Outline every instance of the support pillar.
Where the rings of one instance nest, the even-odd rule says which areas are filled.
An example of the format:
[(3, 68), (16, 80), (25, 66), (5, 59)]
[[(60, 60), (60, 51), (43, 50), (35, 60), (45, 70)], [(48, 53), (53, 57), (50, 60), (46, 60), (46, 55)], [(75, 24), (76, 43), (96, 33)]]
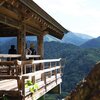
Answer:
[(23, 60), (27, 59), (26, 58), (26, 54), (25, 50), (26, 46), (26, 33), (25, 24), (23, 23), (21, 23), (20, 28), (20, 30), (17, 36), (17, 42), (18, 50), (18, 54), (21, 54), (22, 57), (20, 58)]
[(43, 40), (43, 36), (41, 35), (39, 36), (37, 36), (37, 40), (38, 48), (37, 46), (38, 55), (42, 56), (41, 57), (42, 60), (44, 57), (44, 53)]
[[(38, 45), (37, 50), (39, 56), (40, 54), (40, 59), (43, 59), (44, 57), (44, 53), (43, 40), (43, 35), (39, 35), (41, 36), (37, 36), (37, 43)], [(36, 70), (43, 70), (44, 69), (44, 65), (43, 64), (39, 64)]]

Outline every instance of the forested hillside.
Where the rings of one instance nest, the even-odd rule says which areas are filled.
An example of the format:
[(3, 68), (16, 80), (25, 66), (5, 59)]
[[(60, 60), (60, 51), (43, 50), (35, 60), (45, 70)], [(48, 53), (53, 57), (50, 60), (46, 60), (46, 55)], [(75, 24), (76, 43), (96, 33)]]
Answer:
[(96, 62), (100, 60), (100, 49), (96, 48), (92, 49), (83, 49), (73, 45), (69, 44), (65, 44), (54, 42), (47, 42), (47, 44), (46, 42), (44, 46), (45, 48), (45, 57), (48, 58), (57, 58), (61, 57), (65, 63), (63, 70), (63, 77), (62, 90), (64, 93), (68, 93), (69, 92), (73, 89), (75, 88), (76, 84), (80, 81), (88, 74), (95, 64)]
[[(96, 62), (100, 60), (100, 50), (99, 48), (87, 49), (86, 48), (84, 49), (74, 45), (70, 44), (61, 43), (57, 42), (45, 42), (44, 45), (44, 52), (45, 58), (62, 58), (63, 65), (62, 63), (63, 67), (64, 65), (63, 70), (63, 75), (62, 90), (63, 96), (67, 96), (65, 95), (72, 90), (80, 80), (82, 80), (89, 72), (93, 67)], [(1, 54), (3, 49), (3, 52), (8, 51), (9, 47), (12, 41), (10, 41), (4, 44), (4, 42), (0, 47), (1, 48), (2, 48), (1, 50), (0, 48)], [(15, 40), (15, 42), (13, 41), (14, 45), (16, 42)], [(30, 42), (29, 40), (28, 43)]]
[(70, 93), (66, 98), (65, 100), (100, 100), (100, 62), (96, 63), (94, 67), (90, 72), (84, 79), (85, 80), (83, 80), (79, 83), (77, 84), (76, 88), (72, 91)]
[(85, 48), (100, 48), (100, 35), (99, 37), (89, 40), (80, 46), (80, 47)]

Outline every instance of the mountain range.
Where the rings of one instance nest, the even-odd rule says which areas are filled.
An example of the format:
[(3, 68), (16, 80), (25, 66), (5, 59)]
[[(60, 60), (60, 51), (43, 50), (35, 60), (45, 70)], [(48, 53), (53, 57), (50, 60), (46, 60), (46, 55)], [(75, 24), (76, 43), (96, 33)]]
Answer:
[(99, 37), (91, 39), (92, 40), (89, 40), (80, 46), (80, 47), (85, 48), (100, 48), (100, 35)]
[[(70, 32), (68, 33), (66, 35), (66, 32), (62, 40), (60, 40), (56, 38), (49, 35), (47, 35), (44, 37), (44, 41), (49, 42), (54, 41), (68, 44), (70, 43), (71, 44), (75, 44), (73, 45), (79, 46), (83, 44), (89, 40), (93, 39), (93, 37), (83, 34)], [(10, 41), (12, 39), (17, 39), (14, 37), (10, 38), (0, 38), (0, 46), (1, 44), (1, 43), (5, 43), (6, 41)], [(37, 38), (34, 36), (29, 36), (25, 39), (27, 39), (27, 41), (37, 41)]]
[(77, 33), (70, 32), (67, 34), (65, 34), (64, 38), (62, 40), (63, 43), (69, 43), (73, 44), (77, 46), (79, 46), (83, 44), (89, 40), (94, 38), (88, 35)]

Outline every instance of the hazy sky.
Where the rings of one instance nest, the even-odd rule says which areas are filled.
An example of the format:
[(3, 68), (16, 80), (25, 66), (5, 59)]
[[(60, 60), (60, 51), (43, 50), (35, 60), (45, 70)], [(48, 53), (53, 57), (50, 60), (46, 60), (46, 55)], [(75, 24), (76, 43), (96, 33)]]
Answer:
[(33, 0), (40, 6), (49, 14), (55, 19), (64, 27), (69, 30), (73, 32), (76, 32), (90, 35), (95, 37), (100, 36), (100, 0)]

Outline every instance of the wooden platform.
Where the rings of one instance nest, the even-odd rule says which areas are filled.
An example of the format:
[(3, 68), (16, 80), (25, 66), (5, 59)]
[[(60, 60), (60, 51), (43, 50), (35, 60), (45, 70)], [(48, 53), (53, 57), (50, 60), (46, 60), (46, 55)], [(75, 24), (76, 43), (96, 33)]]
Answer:
[[(0, 76), (1, 81), (0, 82), (0, 97), (1, 97), (5, 94), (9, 96), (12, 96), (13, 94), (13, 98), (19, 96), (17, 97), (21, 97), (17, 100), (32, 100), (32, 98), (38, 99), (45, 94), (54, 88), (62, 82), (61, 75), (61, 68), (60, 59), (56, 59), (54, 60), (41, 60), (31, 61), (33, 60), (29, 61), (13, 61), (9, 63), (9, 61), (6, 62), (7, 65), (6, 66), (10, 66), (10, 68), (14, 63), (15, 68), (16, 69), (14, 69), (16, 73), (13, 76), (12, 74), (6, 75), (5, 74)], [(37, 67), (36, 65), (38, 64), (51, 65), (49, 66), (43, 66), (44, 69), (40, 70), (42, 69), (36, 71), (36, 70), (35, 69), (37, 68), (34, 68), (35, 71), (33, 72), (28, 73), (24, 73), (26, 69), (25, 65), (33, 67)], [(32, 81), (33, 84), (38, 84), (38, 88), (34, 93), (30, 92), (30, 87), (25, 87), (25, 83), (26, 84), (28, 80)], [(0, 62), (0, 65), (3, 65), (3, 62)], [(54, 67), (54, 65), (55, 61), (56, 63)], [(45, 64), (45, 63), (49, 63), (50, 64)], [(12, 99), (10, 100), (14, 100), (16, 99)], [(5, 62), (4, 65), (5, 66)], [(11, 63), (11, 66), (10, 65)]]

